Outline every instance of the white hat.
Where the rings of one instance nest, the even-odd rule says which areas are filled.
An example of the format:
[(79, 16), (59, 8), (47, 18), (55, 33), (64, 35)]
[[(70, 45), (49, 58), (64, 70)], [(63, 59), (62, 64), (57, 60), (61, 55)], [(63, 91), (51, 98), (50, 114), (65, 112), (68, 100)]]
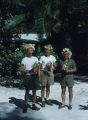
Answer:
[(44, 46), (44, 48), (49, 50), (53, 50), (53, 48), (51, 44), (48, 44)]
[(32, 48), (35, 52), (35, 44), (25, 44), (23, 45), (25, 49)]
[(62, 56), (65, 52), (69, 53), (69, 58), (71, 58), (72, 54), (71, 50), (68, 48), (64, 48), (62, 51)]

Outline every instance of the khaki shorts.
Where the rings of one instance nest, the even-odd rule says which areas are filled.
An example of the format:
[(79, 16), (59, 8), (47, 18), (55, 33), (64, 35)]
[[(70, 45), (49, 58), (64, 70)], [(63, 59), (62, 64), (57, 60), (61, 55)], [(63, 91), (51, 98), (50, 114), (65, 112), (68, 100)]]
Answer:
[(55, 84), (54, 83), (54, 75), (51, 71), (50, 75), (51, 76), (49, 76), (45, 74), (44, 73), (43, 71), (41, 75), (42, 79), (41, 77), (41, 82), (42, 86), (51, 85)]
[(73, 87), (74, 85), (74, 80), (73, 75), (66, 75), (66, 76), (62, 78), (61, 82), (61, 86), (64, 87), (68, 86), (69, 87)]

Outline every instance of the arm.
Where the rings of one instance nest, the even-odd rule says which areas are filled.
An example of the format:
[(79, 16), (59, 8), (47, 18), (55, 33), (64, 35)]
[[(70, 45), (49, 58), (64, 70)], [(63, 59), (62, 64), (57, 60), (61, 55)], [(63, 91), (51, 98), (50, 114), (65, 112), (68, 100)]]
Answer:
[(73, 59), (72, 64), (73, 67), (67, 70), (68, 73), (73, 73), (77, 71), (77, 69), (75, 61)]
[(67, 73), (73, 73), (77, 71), (77, 68), (76, 67), (68, 70), (67, 69)]
[(54, 62), (53, 65), (53, 70), (55, 70), (57, 66), (57, 62)]
[(20, 68), (20, 72), (21, 70), (22, 74), (25, 74), (29, 72), (29, 71), (26, 70), (25, 62), (25, 58), (23, 58), (21, 62)]
[(24, 64), (21, 64), (19, 68), (19, 70), (22, 74), (26, 75), (25, 74), (33, 72), (30, 70), (26, 70), (26, 68)]
[(41, 71), (42, 65), (40, 64), (38, 68), (38, 73), (39, 81), (41, 81)]
[(25, 65), (23, 64), (21, 64), (19, 69), (21, 73), (22, 72), (24, 74), (28, 73), (30, 71), (26, 70), (25, 69)]

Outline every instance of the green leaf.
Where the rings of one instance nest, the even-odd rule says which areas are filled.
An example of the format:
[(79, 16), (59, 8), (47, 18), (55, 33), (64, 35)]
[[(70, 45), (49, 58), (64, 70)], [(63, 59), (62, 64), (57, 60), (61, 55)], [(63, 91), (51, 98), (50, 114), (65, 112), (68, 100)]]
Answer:
[(10, 20), (8, 20), (7, 24), (2, 28), (7, 29), (14, 27), (18, 25), (22, 22), (25, 21), (25, 15), (23, 14), (21, 15), (17, 15), (13, 16)]

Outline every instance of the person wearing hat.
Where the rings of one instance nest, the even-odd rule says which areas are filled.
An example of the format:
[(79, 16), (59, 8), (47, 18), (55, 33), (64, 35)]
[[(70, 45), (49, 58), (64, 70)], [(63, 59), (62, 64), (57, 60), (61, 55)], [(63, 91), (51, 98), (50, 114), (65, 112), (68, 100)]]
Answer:
[(38, 87), (39, 83), (38, 85), (38, 78), (37, 80), (38, 76), (38, 58), (34, 56), (33, 57), (34, 50), (35, 52), (35, 48), (34, 44), (27, 44), (23, 47), (25, 47), (27, 51), (27, 56), (23, 58), (21, 64), (23, 68), (22, 72), (24, 73), (24, 79), (25, 91), (25, 95), (24, 99), (25, 103), (23, 111), (24, 113), (27, 112), (28, 106), (28, 100), (29, 94), (29, 90), (32, 90), (33, 95), (32, 102), (32, 109), (35, 110), (39, 110), (39, 108), (35, 105), (36, 99), (36, 90), (37, 90), (39, 86)]
[[(52, 55), (51, 54), (53, 50), (53, 48), (51, 44), (46, 45), (44, 47), (45, 51), (45, 55), (41, 56), (40, 61), (41, 67), (42, 65), (41, 74), (41, 91), (42, 103), (42, 107), (45, 107), (45, 103), (49, 104), (47, 105), (52, 105), (51, 101), (49, 100), (50, 90), (50, 85), (53, 85), (54, 83), (54, 77), (53, 70), (55, 69), (56, 63), (56, 58)], [(45, 92), (46, 94), (46, 100), (45, 97)], [(45, 91), (46, 89), (46, 93)]]
[(58, 107), (61, 108), (65, 107), (65, 99), (66, 85), (68, 87), (69, 97), (69, 104), (68, 109), (71, 110), (72, 108), (72, 104), (73, 92), (73, 88), (74, 82), (73, 73), (77, 71), (76, 64), (74, 60), (72, 58), (71, 60), (72, 53), (70, 49), (66, 48), (65, 47), (62, 51), (62, 53), (63, 59), (61, 60), (60, 61), (62, 72), (61, 78), (62, 76), (61, 84), (62, 94), (61, 92), (62, 100), (62, 104)]

